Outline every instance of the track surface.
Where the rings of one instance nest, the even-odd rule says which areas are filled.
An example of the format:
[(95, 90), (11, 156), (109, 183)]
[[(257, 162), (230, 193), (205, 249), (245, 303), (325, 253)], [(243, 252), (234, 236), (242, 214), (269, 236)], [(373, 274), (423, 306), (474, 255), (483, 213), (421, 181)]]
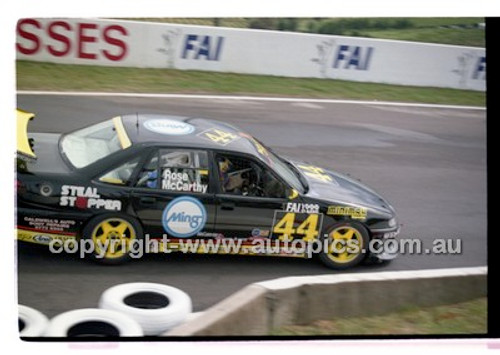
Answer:
[[(347, 272), (368, 272), (472, 266), (486, 265), (487, 224), (486, 207), (486, 111), (325, 103), (273, 102), (214, 99), (174, 99), (19, 95), (17, 106), (38, 115), (30, 125), (31, 132), (64, 132), (125, 113), (163, 113), (219, 119), (236, 125), (256, 136), (280, 153), (354, 176), (384, 195), (395, 207), (403, 224), (401, 238), (420, 238), (428, 248), (436, 238), (462, 239), (462, 253), (458, 255), (402, 255), (387, 266), (361, 266)], [(192, 295), (195, 311), (204, 310), (249, 283), (286, 276), (330, 274), (335, 273), (314, 260), (280, 258), (194, 255), (150, 255), (136, 262), (116, 267), (105, 267), (82, 260), (72, 255), (51, 255), (45, 247), (20, 245), (18, 256), (19, 303), (35, 307), (50, 317), (67, 310), (85, 307), (96, 307), (101, 292), (113, 285), (126, 282), (147, 281), (164, 283), (181, 288)]]

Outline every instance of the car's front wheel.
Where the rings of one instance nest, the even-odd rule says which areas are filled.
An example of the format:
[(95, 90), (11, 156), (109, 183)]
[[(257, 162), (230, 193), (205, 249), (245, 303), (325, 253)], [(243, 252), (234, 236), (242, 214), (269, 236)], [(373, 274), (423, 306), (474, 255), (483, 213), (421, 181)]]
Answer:
[(361, 223), (355, 222), (337, 223), (329, 229), (323, 240), (324, 247), (322, 251), (319, 255), (319, 259), (329, 268), (340, 270), (350, 268), (358, 264), (365, 259), (366, 255), (365, 250), (367, 249), (369, 241), (369, 235), (367, 230)]
[(92, 258), (98, 262), (105, 264), (119, 264), (129, 260), (131, 249), (135, 243), (143, 239), (143, 234), (141, 225), (134, 219), (125, 215), (102, 215), (97, 216), (90, 220), (83, 230), (83, 238), (92, 242), (92, 250), (91, 254)]

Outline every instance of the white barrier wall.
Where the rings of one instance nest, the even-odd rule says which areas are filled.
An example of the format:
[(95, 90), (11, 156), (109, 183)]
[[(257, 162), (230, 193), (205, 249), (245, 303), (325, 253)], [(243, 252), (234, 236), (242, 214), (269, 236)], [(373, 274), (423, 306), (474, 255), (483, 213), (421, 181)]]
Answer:
[(210, 27), (109, 20), (79, 19), (21, 19), (17, 26), (17, 59), (59, 63), (130, 67), (167, 68), (284, 76), (322, 78), (419, 86), (444, 87), (485, 91), (486, 64), (485, 49), (479, 48), (430, 44), (349, 37)]

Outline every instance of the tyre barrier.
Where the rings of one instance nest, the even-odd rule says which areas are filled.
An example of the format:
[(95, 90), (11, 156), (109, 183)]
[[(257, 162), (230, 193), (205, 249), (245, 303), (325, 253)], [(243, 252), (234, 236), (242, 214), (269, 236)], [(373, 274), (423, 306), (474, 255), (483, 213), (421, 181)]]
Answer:
[(23, 305), (18, 305), (18, 318), (19, 332), (21, 337), (37, 337), (42, 336), (50, 320), (42, 313), (37, 310), (27, 306)]
[(121, 313), (115, 311), (95, 308), (89, 308), (85, 309), (79, 309), (66, 312), (58, 315), (51, 320), (43, 336), (52, 337), (67, 337), (71, 338), (80, 337), (133, 337), (142, 336), (143, 332), (141, 326), (133, 319)]
[(159, 335), (185, 322), (192, 311), (192, 301), (188, 294), (179, 289), (167, 285), (152, 283), (128, 283), (114, 286), (106, 290), (101, 296), (99, 303), (99, 307), (106, 310), (111, 310), (119, 312), (130, 317), (140, 324), (145, 335)]
[(159, 335), (175, 327), (198, 317), (202, 312), (192, 313), (192, 302), (190, 296), (181, 290), (167, 285), (152, 283), (129, 283), (114, 286), (104, 291), (99, 301), (99, 308), (88, 308), (74, 310), (62, 313), (49, 320), (46, 316), (37, 310), (27, 306), (19, 305), (18, 325), (21, 337), (67, 337), (71, 338), (80, 337), (136, 337), (146, 335)]

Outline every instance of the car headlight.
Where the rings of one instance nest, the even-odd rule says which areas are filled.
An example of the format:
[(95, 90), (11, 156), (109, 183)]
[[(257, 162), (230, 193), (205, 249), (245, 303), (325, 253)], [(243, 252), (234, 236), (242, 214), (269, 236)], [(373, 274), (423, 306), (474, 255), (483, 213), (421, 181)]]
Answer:
[(391, 227), (395, 227), (397, 225), (397, 221), (396, 217), (393, 218), (388, 221), (388, 226)]

